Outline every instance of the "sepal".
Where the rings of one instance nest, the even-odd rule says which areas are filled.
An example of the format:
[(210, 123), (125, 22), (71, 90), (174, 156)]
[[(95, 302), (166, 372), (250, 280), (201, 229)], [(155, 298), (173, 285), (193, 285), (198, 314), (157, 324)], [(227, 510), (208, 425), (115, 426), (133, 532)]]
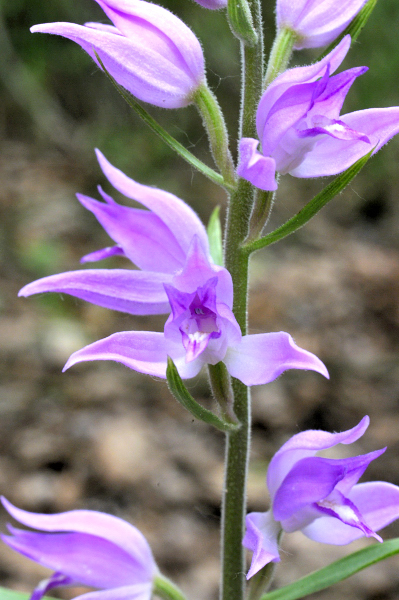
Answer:
[(258, 40), (258, 35), (254, 29), (252, 15), (247, 0), (228, 0), (228, 10), (227, 10), (230, 27), (234, 35), (248, 46), (254, 46)]

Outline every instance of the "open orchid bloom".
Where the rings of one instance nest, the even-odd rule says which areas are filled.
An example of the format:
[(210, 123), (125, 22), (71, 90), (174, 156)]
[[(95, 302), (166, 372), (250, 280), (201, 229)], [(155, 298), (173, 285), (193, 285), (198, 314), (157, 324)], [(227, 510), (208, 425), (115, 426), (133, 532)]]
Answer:
[[(302, 178), (318, 177), (338, 174), (348, 168), (372, 149), (374, 154), (390, 139), (399, 132), (399, 107), (368, 109), (339, 115), (347, 93), (355, 79), (366, 71), (366, 67), (353, 68), (331, 77), (345, 57), (350, 47), (350, 36), (346, 36), (324, 59), (310, 66), (293, 68), (283, 73), (273, 81), (263, 94), (257, 110), (257, 130), (259, 139), (242, 138), (240, 142), (240, 161), (237, 171), (239, 175), (262, 190), (273, 191), (277, 189), (276, 172)], [(263, 149), (258, 150), (259, 140)]]
[(98, 65), (96, 52), (106, 69), (118, 83), (139, 99), (159, 107), (170, 108), (177, 108), (190, 105), (194, 93), (205, 80), (203, 52), (199, 41), (189, 28), (177, 17), (161, 6), (142, 0), (96, 0), (113, 24), (89, 23), (82, 25), (61, 22), (36, 25), (31, 28), (32, 32), (55, 34), (68, 38), (80, 45)]
[[(98, 149), (97, 158), (106, 177), (119, 192), (143, 205), (147, 210), (119, 205), (99, 188), (105, 203), (79, 194), (78, 198), (82, 205), (94, 214), (116, 245), (92, 253), (82, 258), (83, 263), (101, 260), (113, 255), (121, 255), (131, 260), (140, 270), (126, 269), (89, 269), (58, 274), (40, 279), (22, 288), (18, 295), (25, 296), (45, 292), (56, 292), (65, 293), (107, 308), (137, 315), (160, 314), (170, 312), (169, 299), (163, 285), (170, 283), (174, 273), (183, 268), (192, 239), (196, 235), (205, 251), (209, 252), (206, 230), (195, 212), (179, 198), (165, 191), (140, 184), (129, 178), (109, 163)], [(223, 268), (214, 266), (215, 274)]]
[(298, 49), (320, 47), (329, 44), (335, 40), (350, 23), (365, 4), (367, 0), (342, 0), (338, 2), (334, 0), (277, 0), (276, 9), (277, 29), (286, 28), (292, 30), (298, 38), (293, 48)]
[(243, 541), (244, 546), (253, 552), (252, 562), (247, 578), (251, 577), (269, 562), (280, 562), (278, 539), (282, 531), (290, 532), (301, 530), (309, 539), (328, 544), (345, 545), (363, 536), (375, 538), (381, 542), (381, 537), (375, 533), (399, 517), (399, 487), (385, 482), (377, 481), (366, 483), (357, 483), (369, 464), (384, 452), (386, 448), (364, 455), (342, 459), (329, 459), (316, 456), (317, 452), (331, 448), (338, 444), (350, 444), (358, 440), (365, 432), (369, 424), (369, 419), (366, 415), (356, 427), (341, 433), (331, 433), (319, 430), (308, 430), (295, 435), (287, 441), (273, 457), (268, 467), (267, 484), (270, 495), (271, 508), (265, 513), (256, 512), (248, 514), (246, 520), (246, 534)]
[(328, 377), (327, 369), (316, 356), (296, 346), (291, 337), (284, 332), (243, 336), (232, 312), (233, 290), (231, 276), (225, 268), (215, 265), (211, 260), (206, 230), (196, 215), (182, 200), (166, 192), (138, 184), (110, 165), (101, 153), (97, 153), (103, 172), (118, 191), (140, 202), (150, 210), (137, 209), (118, 205), (100, 189), (105, 204), (78, 194), (79, 201), (93, 213), (118, 245), (83, 257), (83, 261), (98, 260), (114, 254), (123, 254), (143, 270), (111, 269), (91, 269), (64, 273), (43, 278), (25, 286), (20, 292), (23, 297), (42, 292), (64, 292), (105, 307), (138, 315), (171, 312), (163, 333), (138, 331), (117, 333), (83, 348), (71, 356), (65, 369), (80, 361), (96, 360), (114, 360), (140, 372), (165, 378), (168, 355), (174, 360), (181, 376), (186, 379), (195, 376), (205, 364), (214, 364), (224, 361), (230, 373), (248, 385), (269, 383), (287, 369), (312, 369)]
[(22, 530), (9, 526), (11, 535), (1, 535), (2, 540), (11, 548), (55, 572), (49, 579), (42, 581), (32, 594), (31, 600), (40, 600), (47, 592), (56, 587), (68, 585), (83, 585), (100, 589), (77, 597), (81, 600), (151, 600), (153, 583), (158, 570), (148, 543), (140, 531), (128, 523), (114, 516), (90, 510), (78, 510), (52, 515), (31, 513), (17, 508), (3, 497), (2, 503), (11, 516), (24, 525), (40, 531), (36, 532)]

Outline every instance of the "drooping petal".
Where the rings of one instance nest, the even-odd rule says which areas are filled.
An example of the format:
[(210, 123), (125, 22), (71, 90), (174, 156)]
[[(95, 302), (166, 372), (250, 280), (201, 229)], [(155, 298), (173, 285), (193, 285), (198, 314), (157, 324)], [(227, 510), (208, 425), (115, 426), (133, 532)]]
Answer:
[(150, 600), (152, 596), (152, 582), (147, 583), (140, 583), (127, 586), (119, 587), (108, 590), (94, 591), (77, 596), (74, 600)]
[(276, 165), (274, 159), (263, 155), (257, 149), (260, 141), (251, 138), (241, 138), (239, 146), (239, 163), (237, 167), (237, 174), (252, 183), (254, 186), (266, 191), (274, 191), (277, 189), (276, 174)]
[(380, 456), (386, 449), (382, 449), (363, 455), (342, 459), (330, 459), (318, 457), (312, 457), (304, 458), (295, 463), (280, 485), (274, 497), (273, 506), (274, 518), (279, 521), (289, 519), (306, 505), (324, 500), (336, 489), (343, 494), (347, 493), (358, 480), (371, 462)]
[(329, 45), (343, 31), (365, 4), (366, 0), (343, 0), (338, 3), (334, 0), (278, 0), (276, 10), (277, 24), (278, 28), (287, 27), (296, 32), (300, 39), (294, 45), (294, 49), (313, 48)]
[(123, 250), (125, 255), (141, 269), (146, 270), (170, 273), (181, 267), (184, 260), (184, 253), (172, 233), (158, 216), (149, 211), (120, 205), (115, 202), (99, 188), (100, 192), (107, 202), (100, 202), (81, 194), (77, 194), (78, 200), (84, 207), (92, 212), (108, 234)]
[(110, 588), (151, 580), (153, 566), (151, 563), (149, 573), (147, 568), (143, 568), (142, 560), (136, 562), (131, 555), (122, 548), (107, 540), (98, 536), (82, 533), (39, 533), (21, 530), (10, 527), (11, 536), (2, 536), (3, 541), (10, 547), (31, 559), (53, 570), (64, 574), (72, 580), (91, 587)]
[[(117, 28), (122, 33), (137, 44), (150, 49), (154, 48), (161, 58), (173, 67), (178, 67), (184, 79), (184, 75), (192, 81), (191, 85), (200, 84), (204, 77), (204, 61), (202, 49), (198, 40), (189, 27), (171, 12), (159, 5), (141, 0), (96, 0), (101, 7)], [(151, 65), (155, 71), (156, 65)], [(159, 69), (163, 66), (161, 61)]]
[(42, 278), (25, 286), (20, 290), (19, 295), (25, 297), (35, 294), (46, 292), (53, 292), (66, 293), (97, 305), (114, 310), (136, 315), (160, 314), (169, 312), (169, 303), (163, 284), (171, 280), (171, 276), (163, 273), (148, 273), (140, 271), (116, 269), (88, 269), (86, 270), (67, 272)]
[[(386, 482), (377, 481), (358, 484), (353, 487), (349, 495), (349, 499), (354, 503), (362, 515), (369, 527), (374, 531), (378, 531), (399, 518), (399, 487)], [(345, 545), (365, 535), (361, 530), (343, 523), (332, 517), (327, 516), (319, 518), (302, 530), (305, 535), (314, 541), (336, 545)]]
[(2, 496), (1, 502), (9, 514), (16, 520), (28, 527), (48, 532), (77, 532), (100, 537), (118, 546), (124, 550), (149, 573), (155, 572), (156, 568), (152, 553), (147, 541), (141, 532), (135, 527), (123, 520), (111, 515), (95, 511), (83, 510), (77, 510), (56, 514), (38, 514), (25, 511), (14, 506)]
[(264, 513), (257, 512), (249, 513), (246, 517), (246, 532), (243, 541), (244, 547), (252, 551), (253, 555), (251, 565), (247, 575), (247, 580), (254, 575), (269, 562), (279, 562), (280, 560), (278, 545), (278, 539), (281, 527), (273, 518), (271, 511)]
[(227, 0), (195, 0), (196, 2), (205, 8), (213, 10), (217, 10), (225, 8), (227, 5)]
[(186, 378), (194, 377), (200, 370), (203, 364), (198, 359), (186, 364), (183, 344), (178, 344), (166, 339), (163, 333), (139, 331), (117, 333), (93, 343), (72, 354), (64, 367), (63, 371), (80, 362), (96, 360), (111, 360), (121, 363), (130, 368), (139, 372), (166, 379), (167, 356), (171, 356), (175, 363), (181, 377)]
[(297, 84), (308, 83), (315, 81), (324, 75), (328, 65), (330, 74), (334, 73), (341, 64), (350, 48), (351, 38), (347, 34), (333, 50), (320, 61), (309, 66), (297, 67), (288, 70), (284, 72), (275, 79), (265, 91), (258, 106), (256, 121), (259, 138), (262, 139), (265, 121), (272, 107), (280, 96), (290, 87)]
[(296, 434), (287, 441), (274, 456), (269, 464), (267, 476), (267, 484), (272, 500), (277, 490), (295, 463), (302, 459), (313, 456), (319, 451), (330, 448), (340, 443), (345, 444), (350, 444), (358, 440), (365, 432), (369, 424), (369, 417), (365, 416), (358, 425), (349, 430), (339, 433), (332, 433), (320, 430), (309, 430)]
[(140, 184), (126, 176), (123, 172), (111, 165), (100, 151), (96, 150), (97, 159), (104, 174), (115, 189), (116, 189), (122, 194), (140, 203), (157, 215), (172, 233), (175, 237), (182, 249), (184, 254), (187, 253), (193, 238), (196, 234), (201, 242), (202, 247), (209, 253), (209, 249), (207, 234), (204, 226), (194, 211), (185, 203), (180, 199), (172, 194), (165, 191)]
[(343, 115), (339, 118), (349, 127), (364, 134), (370, 139), (370, 144), (358, 139), (351, 141), (342, 140), (327, 136), (323, 136), (311, 152), (307, 154), (302, 163), (290, 172), (291, 175), (302, 178), (335, 175), (345, 170), (368, 152), (375, 146), (374, 154), (395, 135), (399, 132), (399, 107), (367, 109)]
[(323, 363), (313, 354), (297, 346), (290, 335), (284, 332), (270, 333), (243, 336), (240, 343), (229, 348), (224, 361), (230, 374), (249, 386), (263, 384), (271, 382), (287, 369), (307, 369), (316, 371), (328, 378), (328, 372)]

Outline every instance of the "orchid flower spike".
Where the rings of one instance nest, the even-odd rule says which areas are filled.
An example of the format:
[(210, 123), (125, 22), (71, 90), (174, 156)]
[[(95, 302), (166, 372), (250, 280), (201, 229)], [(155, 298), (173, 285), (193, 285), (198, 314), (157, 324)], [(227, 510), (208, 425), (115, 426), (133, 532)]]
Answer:
[(94, 214), (117, 245), (85, 256), (82, 261), (99, 260), (118, 253), (127, 257), (142, 270), (120, 269), (89, 269), (58, 274), (40, 279), (24, 287), (18, 295), (25, 296), (48, 291), (67, 293), (104, 307), (139, 315), (171, 312), (163, 332), (134, 331), (117, 333), (75, 352), (67, 362), (65, 369), (78, 362), (94, 360), (114, 360), (140, 372), (165, 378), (168, 355), (173, 359), (182, 378), (194, 377), (205, 364), (214, 364), (224, 361), (231, 375), (250, 385), (269, 383), (287, 369), (293, 368), (314, 370), (328, 377), (326, 367), (316, 356), (298, 347), (286, 332), (242, 336), (240, 328), (232, 312), (233, 290), (231, 275), (225, 268), (214, 264), (211, 258), (206, 230), (196, 214), (180, 199), (164, 191), (138, 184), (110, 164), (101, 153), (96, 152), (104, 173), (115, 188), (128, 197), (137, 200), (150, 210), (137, 209), (119, 205), (100, 189), (105, 203), (78, 194), (79, 201)]
[(9, 526), (10, 535), (1, 535), (2, 540), (11, 548), (46, 567), (55, 570), (54, 574), (40, 583), (31, 596), (31, 600), (40, 600), (47, 592), (56, 587), (68, 585), (83, 585), (100, 589), (78, 596), (79, 600), (150, 600), (152, 594), (153, 580), (159, 572), (147, 541), (138, 529), (117, 517), (91, 510), (77, 510), (52, 515), (31, 513), (18, 508), (2, 497), (2, 503), (11, 516), (24, 525), (40, 531), (36, 532), (22, 530)]
[(322, 60), (310, 66), (298, 67), (288, 70), (277, 77), (265, 91), (258, 106), (256, 120), (258, 136), (263, 150), (258, 150), (259, 141), (251, 138), (242, 138), (240, 142), (240, 161), (237, 171), (239, 175), (262, 190), (273, 191), (277, 189), (276, 172), (287, 173), (300, 178), (308, 178), (335, 175), (347, 169), (359, 159), (372, 150), (374, 154), (399, 131), (399, 107), (367, 109), (341, 115), (339, 114), (346, 96), (354, 80), (366, 71), (366, 67), (353, 68), (331, 77), (345, 57), (350, 47), (350, 35), (346, 37)]
[(36, 25), (30, 31), (60, 35), (78, 43), (92, 58), (98, 65), (97, 54), (108, 72), (119, 84), (139, 99), (159, 107), (170, 108), (180, 108), (190, 104), (193, 96), (205, 79), (203, 52), (199, 41), (190, 29), (177, 17), (161, 6), (142, 0), (96, 0), (113, 24), (89, 23), (82, 25), (61, 22)]
[(399, 487), (386, 482), (376, 481), (361, 484), (357, 483), (371, 461), (385, 452), (386, 448), (352, 458), (330, 459), (315, 456), (317, 452), (331, 448), (338, 444), (350, 444), (356, 442), (365, 432), (369, 424), (369, 419), (366, 415), (355, 428), (341, 433), (331, 433), (319, 430), (308, 430), (295, 435), (287, 441), (273, 457), (268, 467), (267, 484), (270, 495), (271, 508), (266, 513), (256, 512), (248, 514), (246, 520), (246, 533), (242, 544), (253, 552), (252, 562), (247, 578), (251, 577), (268, 563), (280, 561), (278, 541), (282, 531), (289, 532), (300, 530), (309, 538), (315, 541), (335, 545), (345, 545), (361, 537), (373, 537), (382, 543), (381, 537), (376, 533), (399, 517)]
[(296, 33), (296, 41), (294, 48), (298, 50), (305, 48), (321, 47), (329, 44), (335, 40), (350, 23), (368, 0), (343, 0), (339, 2), (335, 0), (277, 0), (276, 9), (277, 29), (288, 29)]

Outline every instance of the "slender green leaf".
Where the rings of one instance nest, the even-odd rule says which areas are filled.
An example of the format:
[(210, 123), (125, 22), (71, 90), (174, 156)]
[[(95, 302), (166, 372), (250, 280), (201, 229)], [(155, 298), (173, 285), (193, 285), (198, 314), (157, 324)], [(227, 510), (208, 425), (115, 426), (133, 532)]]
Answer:
[(199, 171), (215, 183), (228, 189), (233, 189), (224, 180), (221, 174), (218, 173), (201, 161), (174, 138), (158, 123), (134, 97), (121, 86), (115, 80), (106, 69), (96, 51), (95, 55), (102, 69), (117, 90), (129, 105), (151, 129), (155, 133), (171, 148), (176, 152), (193, 167)]
[(201, 405), (193, 398), (185, 386), (172, 359), (168, 356), (167, 380), (170, 390), (175, 397), (179, 402), (185, 408), (196, 418), (209, 424), (224, 432), (235, 431), (241, 426), (236, 423), (231, 423), (221, 419), (212, 412)]
[(325, 57), (329, 52), (331, 52), (346, 35), (350, 34), (352, 39), (352, 43), (357, 39), (368, 20), (377, 3), (377, 0), (368, 0), (368, 1), (359, 12), (357, 15), (346, 28), (323, 52), (317, 60), (318, 61)]
[(213, 211), (210, 218), (207, 228), (208, 237), (210, 249), (211, 257), (216, 265), (223, 266), (223, 251), (222, 234), (222, 230), (219, 213), (220, 213), (220, 208), (218, 205)]
[[(0, 600), (29, 600), (30, 596), (30, 594), (20, 592), (8, 589), (9, 588), (1, 587), (0, 585)], [(42, 599), (45, 600), (54, 600), (56, 599), (52, 598), (46, 596)]]
[(244, 250), (249, 253), (270, 245), (282, 239), (296, 231), (304, 225), (320, 211), (324, 206), (347, 186), (368, 161), (374, 151), (374, 147), (371, 151), (361, 158), (348, 169), (339, 175), (327, 186), (308, 203), (293, 217), (278, 228), (262, 238), (249, 243), (243, 246)]
[(374, 544), (335, 562), (330, 565), (312, 573), (300, 579), (295, 582), (277, 590), (268, 593), (262, 596), (261, 600), (297, 600), (304, 597), (329, 587), (334, 584), (345, 579), (371, 565), (399, 553), (399, 537), (385, 542), (381, 544)]

